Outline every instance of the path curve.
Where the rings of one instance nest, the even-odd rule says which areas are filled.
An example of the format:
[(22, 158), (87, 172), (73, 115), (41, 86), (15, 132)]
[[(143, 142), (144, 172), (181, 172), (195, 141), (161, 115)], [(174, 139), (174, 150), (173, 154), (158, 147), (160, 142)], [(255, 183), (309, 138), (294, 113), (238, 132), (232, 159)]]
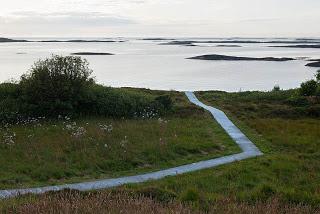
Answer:
[(57, 191), (65, 189), (70, 189), (83, 191), (104, 189), (118, 186), (126, 184), (140, 183), (152, 180), (156, 180), (164, 178), (168, 176), (173, 176), (186, 173), (215, 167), (221, 165), (259, 156), (263, 154), (227, 117), (224, 112), (220, 111), (220, 110), (204, 104), (197, 99), (193, 92), (185, 92), (186, 95), (191, 102), (209, 111), (217, 122), (219, 123), (228, 134), (239, 146), (242, 150), (242, 152), (237, 154), (226, 156), (205, 161), (203, 161), (158, 171), (139, 175), (122, 177), (111, 179), (107, 179), (89, 182), (51, 186), (35, 188), (4, 190), (0, 190), (0, 199), (14, 197), (28, 193), (39, 194), (51, 191)]

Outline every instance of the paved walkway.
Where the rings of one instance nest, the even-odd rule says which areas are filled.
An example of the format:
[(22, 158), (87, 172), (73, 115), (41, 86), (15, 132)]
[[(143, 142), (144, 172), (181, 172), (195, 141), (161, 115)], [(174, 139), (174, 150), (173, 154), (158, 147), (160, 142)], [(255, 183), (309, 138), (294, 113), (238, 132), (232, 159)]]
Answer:
[(39, 194), (50, 191), (57, 191), (65, 189), (71, 189), (83, 191), (103, 189), (128, 184), (139, 183), (148, 181), (161, 179), (168, 176), (173, 176), (186, 173), (200, 170), (214, 167), (225, 164), (231, 163), (237, 161), (262, 155), (262, 154), (256, 146), (234, 125), (222, 111), (202, 103), (197, 99), (193, 92), (185, 92), (186, 95), (191, 102), (209, 111), (215, 119), (239, 146), (242, 150), (242, 153), (222, 157), (205, 161), (202, 161), (172, 168), (155, 172), (132, 176), (123, 177), (111, 179), (107, 179), (89, 182), (51, 186), (35, 188), (4, 190), (0, 190), (0, 199), (12, 197), (29, 193)]

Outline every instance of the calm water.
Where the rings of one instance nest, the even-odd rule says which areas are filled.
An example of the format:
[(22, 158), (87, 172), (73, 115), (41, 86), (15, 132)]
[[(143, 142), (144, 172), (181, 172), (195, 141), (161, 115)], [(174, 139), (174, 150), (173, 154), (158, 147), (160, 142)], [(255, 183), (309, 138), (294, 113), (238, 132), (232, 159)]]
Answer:
[(190, 60), (184, 58), (206, 54), (221, 54), (237, 56), (265, 57), (269, 56), (280, 57), (303, 57), (320, 58), (320, 49), (271, 48), (266, 44), (239, 44), (243, 47), (214, 47), (214, 44), (204, 44), (200, 47), (193, 47), (169, 45), (158, 45), (159, 41), (144, 41), (136, 39), (131, 39), (122, 43), (0, 43), (0, 81), (5, 81), (11, 79), (17, 79), (30, 68), (34, 61), (55, 54), (68, 55), (73, 52), (107, 52), (117, 54), (113, 56), (84, 56), (90, 63), (97, 81), (105, 85), (119, 87), (126, 86), (156, 89), (195, 90), (223, 90), (228, 91), (251, 90), (271, 90), (276, 83), (285, 89), (297, 87), (303, 81), (312, 77), (317, 69), (305, 67), (306, 61), (302, 60), (282, 62), (212, 61)]

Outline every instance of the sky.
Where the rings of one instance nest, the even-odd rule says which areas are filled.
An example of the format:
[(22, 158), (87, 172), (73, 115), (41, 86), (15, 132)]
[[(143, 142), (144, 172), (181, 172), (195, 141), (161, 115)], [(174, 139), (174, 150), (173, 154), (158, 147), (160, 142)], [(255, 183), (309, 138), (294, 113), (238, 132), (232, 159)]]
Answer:
[(2, 0), (0, 10), (0, 36), (15, 37), (49, 36), (54, 37), (168, 37), (320, 37), (320, 0)]

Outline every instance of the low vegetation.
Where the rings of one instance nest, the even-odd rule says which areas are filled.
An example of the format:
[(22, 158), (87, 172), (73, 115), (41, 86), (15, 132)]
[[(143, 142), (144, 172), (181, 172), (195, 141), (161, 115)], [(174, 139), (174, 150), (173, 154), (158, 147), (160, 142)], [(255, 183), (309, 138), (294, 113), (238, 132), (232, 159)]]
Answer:
[[(114, 177), (122, 175), (128, 175), (161, 169), (234, 153), (240, 151), (228, 136), (217, 123), (213, 122), (209, 114), (189, 103), (183, 93), (124, 88), (114, 89), (95, 84), (92, 78), (87, 62), (78, 57), (66, 57), (54, 56), (52, 58), (37, 62), (28, 74), (22, 76), (21, 81), (15, 84), (2, 84), (0, 88), (2, 124), (0, 128), (0, 189), (24, 187), (74, 182), (88, 180)], [(17, 111), (13, 111), (12, 105), (16, 107)]]
[(320, 96), (320, 70), (318, 70), (316, 76), (315, 74), (315, 79), (316, 80), (312, 79), (301, 84), (300, 93), (303, 96), (312, 96), (317, 98), (318, 100)]
[(224, 131), (203, 112), (198, 115), (194, 114), (183, 118), (176, 115), (169, 116), (162, 118), (130, 119), (86, 118), (78, 119), (62, 118), (58, 120), (50, 120), (42, 119), (22, 121), (19, 124), (5, 127), (0, 130), (0, 179), (0, 189), (64, 183), (127, 175), (176, 166), (233, 153), (240, 151)]
[[(122, 191), (109, 191), (91, 192), (87, 193), (74, 191), (65, 191), (57, 193), (49, 193), (39, 196), (27, 196), (18, 199), (6, 201), (6, 204), (0, 204), (0, 211), (7, 213), (27, 214), (42, 213), (59, 213), (63, 214), (74, 213), (95, 213), (99, 214), (106, 213), (143, 214), (157, 213), (162, 214), (175, 213), (188, 214), (221, 213), (232, 214), (237, 213), (241, 214), (262, 213), (274, 214), (281, 213), (296, 214), (319, 213), (319, 211), (309, 206), (292, 204), (290, 205), (283, 204), (276, 198), (271, 199), (266, 202), (259, 202), (253, 205), (245, 202), (238, 202), (234, 200), (220, 200), (208, 205), (208, 210), (206, 211), (195, 207), (191, 204), (187, 204), (175, 200), (161, 201), (142, 193)], [(34, 203), (27, 203), (31, 201)]]
[(157, 97), (126, 90), (116, 89), (96, 84), (91, 76), (92, 72), (90, 69), (87, 61), (79, 57), (71, 56), (64, 57), (58, 56), (52, 56), (52, 58), (47, 59), (36, 62), (29, 72), (23, 75), (18, 83), (6, 83), (0, 84), (0, 121), (4, 123), (7, 122), (13, 122), (32, 117), (45, 117), (56, 118), (59, 116), (79, 117), (88, 116), (102, 116), (106, 117), (119, 118), (123, 117), (127, 118), (140, 117), (147, 112), (160, 116), (171, 110), (172, 102), (169, 96), (165, 95)]
[[(204, 92), (198, 92), (197, 96), (204, 102), (224, 110), (228, 115), (265, 154), (261, 157), (246, 160), (212, 169), (205, 170), (137, 185), (128, 185), (120, 189), (101, 191), (94, 193), (67, 193), (63, 192), (38, 196), (26, 196), (16, 199), (6, 200), (5, 204), (0, 204), (4, 210), (14, 212), (25, 212), (37, 210), (54, 210), (57, 206), (63, 212), (68, 212), (72, 208), (76, 210), (86, 210), (90, 209), (105, 210), (115, 209), (114, 213), (127, 210), (143, 213), (145, 209), (155, 209), (165, 213), (171, 212), (186, 213), (302, 213), (319, 213), (320, 196), (319, 191), (320, 178), (319, 145), (320, 133), (319, 118), (313, 111), (309, 112), (304, 110), (311, 109), (317, 104), (314, 98), (301, 96), (298, 89), (285, 91), (278, 89), (271, 92), (252, 92), (230, 93), (214, 91)], [(111, 203), (113, 197), (118, 197), (124, 199), (116, 204)], [(109, 202), (101, 204), (92, 202), (104, 200)], [(141, 90), (147, 93), (153, 93), (150, 91)], [(143, 204), (147, 207), (138, 206)]]
[[(196, 92), (197, 96), (203, 102), (224, 110), (234, 122), (265, 154), (261, 157), (249, 159), (211, 169), (204, 170), (141, 184), (129, 185), (111, 190), (81, 193), (74, 191), (65, 191), (35, 196), (29, 195), (0, 202), (0, 209), (8, 213), (36, 213), (53, 212), (68, 213), (72, 212), (121, 213), (161, 213), (314, 213), (320, 213), (320, 96), (318, 95), (320, 71), (312, 82), (303, 83), (299, 89), (283, 90), (278, 86), (269, 92), (247, 92), (231, 93), (216, 91)], [(171, 106), (165, 110), (163, 116), (142, 117), (106, 118), (81, 117), (69, 120), (66, 117), (24, 124), (12, 124), (8, 129), (4, 128), (2, 136), (10, 136), (8, 142), (15, 141), (14, 145), (3, 145), (1, 157), (1, 173), (6, 173), (7, 179), (2, 180), (2, 187), (62, 182), (94, 177), (97, 178), (112, 175), (127, 174), (165, 167), (221, 155), (240, 152), (217, 124), (212, 122), (210, 116), (200, 109), (190, 104), (182, 93), (168, 92), (125, 88), (127, 89), (111, 89), (137, 96), (148, 97), (151, 103), (157, 101), (165, 106)], [(25, 140), (31, 130), (34, 134), (31, 143)], [(25, 162), (19, 162), (19, 156)]]

